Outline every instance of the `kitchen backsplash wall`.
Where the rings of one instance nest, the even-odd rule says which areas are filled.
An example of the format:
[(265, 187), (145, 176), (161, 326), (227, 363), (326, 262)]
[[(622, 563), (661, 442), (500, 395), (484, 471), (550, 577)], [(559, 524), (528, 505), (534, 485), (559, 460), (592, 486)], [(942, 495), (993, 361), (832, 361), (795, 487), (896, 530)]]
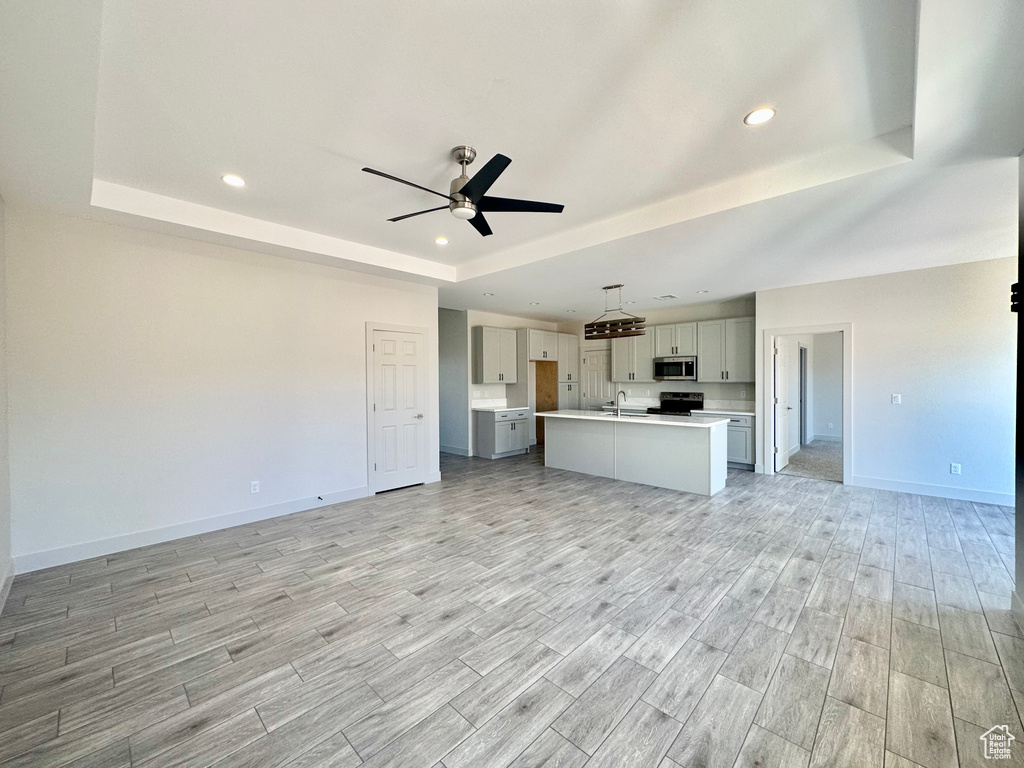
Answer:
[(744, 384), (736, 383), (661, 382), (650, 384), (630, 384), (620, 383), (617, 390), (626, 391), (626, 403), (636, 406), (655, 406), (659, 404), (659, 395), (663, 392), (704, 392), (705, 408), (710, 409), (754, 410), (754, 386), (752, 382)]
[[(517, 329), (526, 328), (533, 328), (542, 330), (555, 331), (558, 327), (556, 323), (541, 321), (474, 310), (469, 310), (467, 314), (468, 328), (479, 325), (492, 327)], [(470, 348), (470, 375), (469, 379), (470, 395), (470, 408), (482, 407), (503, 406), (507, 405), (506, 384), (497, 384), (485, 385), (472, 383), (472, 352)]]

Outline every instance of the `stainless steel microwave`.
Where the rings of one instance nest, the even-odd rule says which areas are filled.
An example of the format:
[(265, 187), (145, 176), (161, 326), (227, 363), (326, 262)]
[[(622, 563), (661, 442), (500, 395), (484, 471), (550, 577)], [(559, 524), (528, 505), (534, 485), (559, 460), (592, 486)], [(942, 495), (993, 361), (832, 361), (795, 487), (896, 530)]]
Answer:
[(696, 356), (678, 356), (676, 357), (663, 357), (654, 359), (654, 379), (658, 381), (695, 381), (697, 377), (697, 371), (696, 366), (697, 360)]

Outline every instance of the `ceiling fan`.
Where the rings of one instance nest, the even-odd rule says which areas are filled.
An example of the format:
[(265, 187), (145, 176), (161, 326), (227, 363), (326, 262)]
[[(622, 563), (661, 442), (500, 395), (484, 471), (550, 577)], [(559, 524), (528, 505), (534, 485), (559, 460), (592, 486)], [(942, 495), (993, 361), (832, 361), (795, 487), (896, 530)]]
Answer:
[(483, 236), (491, 235), (492, 231), (483, 214), (494, 212), (529, 212), (562, 213), (564, 206), (560, 204), (486, 196), (487, 191), (511, 162), (510, 158), (498, 153), (490, 160), (470, 179), (466, 174), (466, 166), (472, 163), (478, 154), (471, 146), (460, 145), (451, 150), (451, 157), (461, 165), (461, 175), (451, 182), (449, 194), (438, 192), (380, 171), (365, 167), (361, 170), (443, 197), (449, 201), (447, 205), (395, 217), (387, 220), (393, 222), (448, 208), (454, 217), (468, 221)]

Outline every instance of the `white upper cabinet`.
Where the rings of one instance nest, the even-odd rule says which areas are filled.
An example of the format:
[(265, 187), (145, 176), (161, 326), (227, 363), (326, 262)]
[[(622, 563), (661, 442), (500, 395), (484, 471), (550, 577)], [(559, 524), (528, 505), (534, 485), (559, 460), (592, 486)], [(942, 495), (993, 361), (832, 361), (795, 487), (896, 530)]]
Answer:
[(558, 357), (558, 341), (559, 333), (553, 332), (529, 329), (527, 334), (528, 338), (529, 361), (557, 361)]
[(502, 383), (517, 383), (517, 373), (518, 353), (517, 334), (514, 329), (500, 329), (500, 378)]
[(754, 370), (754, 318), (732, 318), (727, 320), (704, 321), (698, 323), (698, 348), (697, 352), (698, 382), (751, 382), (755, 381)]
[(698, 322), (698, 352), (697, 356), (698, 382), (714, 382), (725, 381), (725, 321), (721, 320)]
[(649, 332), (644, 335), (611, 340), (612, 360), (612, 381), (618, 383), (653, 383), (654, 334)]
[(508, 384), (517, 382), (517, 339), (515, 330), (480, 326), (473, 326), (472, 331), (473, 371), (473, 384)]
[(654, 336), (655, 357), (668, 357), (674, 355), (674, 351), (676, 338), (674, 325), (662, 325), (653, 328)]
[(576, 335), (559, 333), (557, 344), (557, 359), (558, 381), (575, 383), (579, 381), (579, 339)]
[(726, 320), (725, 344), (726, 380), (730, 382), (753, 382), (755, 378), (755, 365), (754, 361), (755, 351), (755, 325), (754, 318), (735, 318)]
[(654, 357), (691, 356), (697, 354), (697, 323), (683, 323), (682, 324), (662, 325), (654, 327)]

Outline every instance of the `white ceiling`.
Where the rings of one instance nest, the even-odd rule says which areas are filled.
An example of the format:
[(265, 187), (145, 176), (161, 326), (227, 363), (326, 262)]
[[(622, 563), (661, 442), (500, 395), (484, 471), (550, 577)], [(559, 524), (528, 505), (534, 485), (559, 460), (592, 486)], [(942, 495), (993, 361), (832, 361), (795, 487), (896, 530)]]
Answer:
[[(178, 0), (36, 0), (0, 3), (0, 101), (10, 109), (0, 122), (0, 189), (5, 199), (303, 258), (438, 283), (443, 306), (484, 308), (561, 320), (570, 304), (601, 307), (600, 284), (623, 281), (640, 296), (677, 292), (680, 304), (695, 303), (698, 283), (708, 301), (771, 287), (980, 258), (948, 246), (941, 234), (989, 228), (1003, 247), (1004, 165), (961, 166), (982, 156), (1008, 157), (1024, 148), (1024, 10), (1014, 0), (829, 0), (661, 2), (374, 3)], [(470, 174), (497, 151), (514, 159), (491, 193), (565, 203), (564, 215), (492, 214), (489, 239), (443, 211), (394, 224), (385, 219), (442, 203), (432, 196), (358, 171), (365, 164), (445, 192), (457, 169), (446, 154), (457, 143), (471, 143), (481, 155)], [(755, 129), (741, 124), (744, 113), (764, 103), (778, 108), (776, 120)], [(241, 191), (219, 181), (229, 171), (249, 182)], [(440, 234), (451, 242), (442, 249), (432, 242)]]

